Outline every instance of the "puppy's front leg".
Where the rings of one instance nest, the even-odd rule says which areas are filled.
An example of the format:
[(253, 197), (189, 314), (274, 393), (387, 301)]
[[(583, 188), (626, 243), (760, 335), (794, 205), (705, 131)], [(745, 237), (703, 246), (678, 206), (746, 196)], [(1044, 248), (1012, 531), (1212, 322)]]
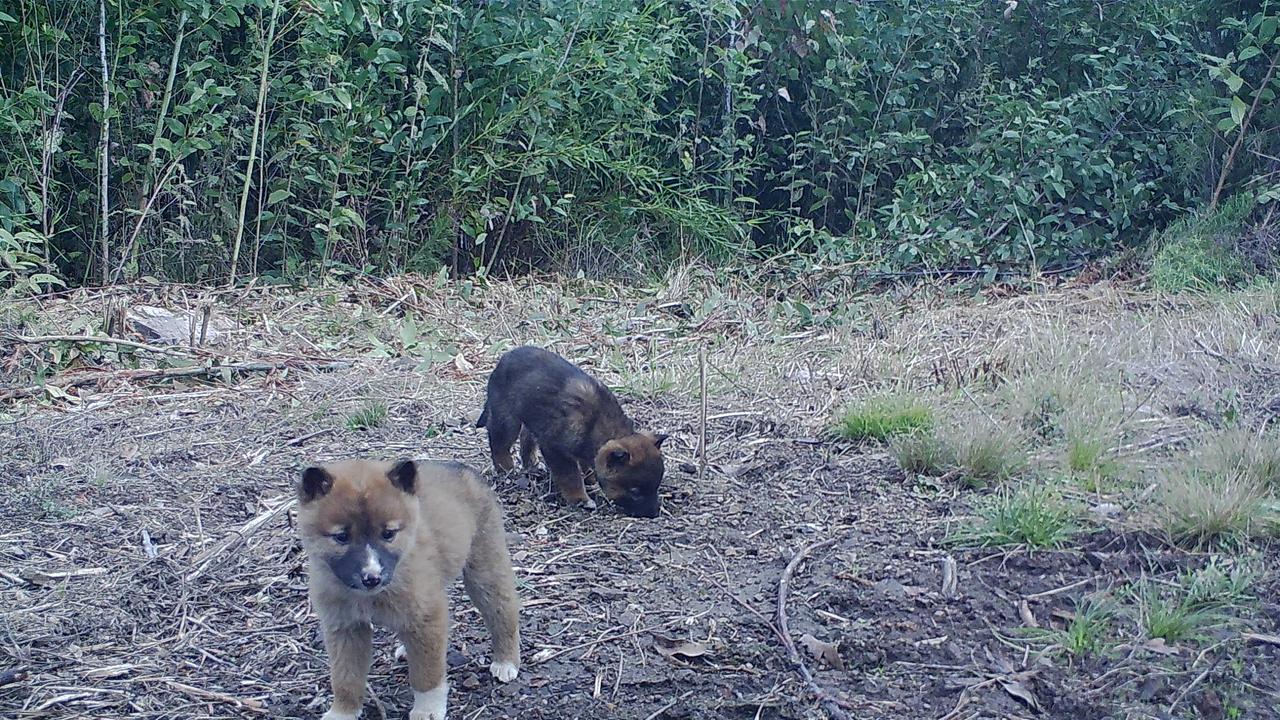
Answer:
[(360, 715), (372, 651), (372, 628), (366, 621), (335, 627), (324, 626), (325, 643), (330, 659), (331, 681), (334, 699), (331, 707), (321, 720), (354, 720)]
[(399, 638), (404, 646), (408, 664), (409, 683), (414, 692), (414, 704), (409, 716), (411, 720), (445, 720), (446, 715), (448, 687), (445, 675), (447, 644), (447, 600), (441, 592), (426, 602), (425, 611), (418, 617), (416, 622), (398, 631)]
[(582, 506), (588, 509), (595, 509), (596, 505), (587, 493), (584, 486), (581, 472), (577, 460), (554, 449), (542, 447), (543, 457), (560, 492), (566, 503), (571, 506)]

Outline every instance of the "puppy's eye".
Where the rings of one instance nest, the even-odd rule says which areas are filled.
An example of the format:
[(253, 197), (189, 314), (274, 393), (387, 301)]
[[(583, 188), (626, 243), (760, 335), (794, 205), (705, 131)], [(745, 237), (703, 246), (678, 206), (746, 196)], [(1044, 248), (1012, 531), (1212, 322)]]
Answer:
[(389, 542), (395, 538), (399, 530), (388, 528), (383, 530), (381, 536), (383, 540)]
[(344, 530), (333, 534), (330, 536), (336, 543), (343, 545), (349, 543), (350, 539), (349, 533)]

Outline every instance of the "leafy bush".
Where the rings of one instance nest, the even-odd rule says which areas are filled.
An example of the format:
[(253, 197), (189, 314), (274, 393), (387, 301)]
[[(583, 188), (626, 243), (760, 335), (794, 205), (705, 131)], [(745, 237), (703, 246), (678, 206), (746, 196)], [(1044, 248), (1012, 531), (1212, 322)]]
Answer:
[[(153, 276), (192, 280), (259, 274), (280, 277), (449, 267), (458, 272), (576, 266), (593, 273), (637, 275), (682, 252), (722, 258), (790, 250), (805, 258), (897, 271), (1057, 268), (1140, 243), (1191, 207), (1246, 191), (1280, 149), (1280, 104), (1264, 101), (1279, 85), (1266, 71), (1275, 49), (1275, 10), (1202, 0), (1095, 5), (1058, 0), (1021, 3), (1006, 16), (1002, 3), (835, 3), (806, 0), (751, 5), (721, 0), (451, 3), (443, 0), (247, 0), (105, 3), (108, 80), (97, 67), (98, 4), (20, 2), (0, 20), (0, 85), (0, 228), (37, 234), (36, 253), (69, 279)], [(103, 198), (97, 183), (104, 115), (110, 119), (107, 189)]]

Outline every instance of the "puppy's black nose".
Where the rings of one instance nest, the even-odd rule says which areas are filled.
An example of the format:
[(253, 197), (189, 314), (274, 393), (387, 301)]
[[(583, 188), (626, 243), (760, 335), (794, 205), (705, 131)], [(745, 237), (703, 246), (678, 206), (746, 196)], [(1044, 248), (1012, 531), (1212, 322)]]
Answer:
[(361, 583), (368, 589), (372, 589), (381, 584), (382, 580), (380, 575), (372, 574), (365, 574), (361, 576)]

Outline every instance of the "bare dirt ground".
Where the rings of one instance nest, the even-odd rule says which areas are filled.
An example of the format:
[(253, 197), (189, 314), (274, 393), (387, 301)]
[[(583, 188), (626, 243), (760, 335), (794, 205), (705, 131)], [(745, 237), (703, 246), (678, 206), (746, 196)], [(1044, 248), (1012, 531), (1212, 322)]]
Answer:
[[(27, 335), (93, 334), (113, 301), (190, 309), (208, 300), (236, 329), (181, 358), (70, 341), (0, 342), (6, 390), (33, 387), (40, 368), (68, 389), (9, 399), (0, 414), (0, 718), (318, 718), (328, 700), (325, 659), (306, 597), (304, 559), (290, 523), (291, 484), (304, 464), (350, 456), (450, 458), (489, 470), (483, 434), (472, 427), (488, 372), (502, 349), (535, 341), (574, 359), (615, 387), (640, 425), (670, 433), (663, 517), (651, 521), (564, 509), (539, 474), (497, 479), (523, 599), (524, 667), (517, 682), (498, 686), (483, 669), (489, 641), (459, 587), (454, 589), (450, 713), (454, 718), (946, 718), (1280, 718), (1280, 554), (1264, 543), (1249, 548), (1260, 567), (1249, 606), (1191, 641), (1154, 642), (1122, 612), (1105, 652), (1077, 656), (1030, 637), (1028, 626), (1061, 630), (1087, 594), (1125, 588), (1140, 577), (1168, 583), (1212, 554), (1176, 548), (1148, 520), (1147, 472), (1206, 423), (1177, 404), (1218, 412), (1205, 398), (1228, 386), (1251, 417), (1280, 411), (1274, 356), (1275, 298), (1183, 307), (1106, 286), (1065, 288), (1002, 299), (806, 298), (803, 304), (750, 294), (689, 270), (647, 290), (527, 281), (476, 288), (408, 278), (356, 289), (297, 292), (269, 289), (201, 296), (191, 289), (140, 286), (32, 304), (3, 317), (5, 331)], [(884, 387), (914, 388), (971, 410), (970, 380), (1023, 374), (1044, 347), (1063, 345), (1066, 338), (1126, 366), (1141, 398), (1132, 444), (1136, 481), (1110, 495), (1080, 493), (1085, 506), (1116, 506), (1060, 550), (966, 548), (944, 540), (982, 493), (946, 480), (906, 476), (884, 445), (833, 440), (828, 431), (835, 409)], [(385, 633), (378, 642), (364, 718), (404, 718), (412, 699)], [(128, 370), (228, 360), (279, 363), (278, 370), (146, 381)], [(365, 430), (348, 427), (354, 411), (385, 405), (386, 419)], [(306, 369), (333, 360), (352, 364), (324, 371)]]

